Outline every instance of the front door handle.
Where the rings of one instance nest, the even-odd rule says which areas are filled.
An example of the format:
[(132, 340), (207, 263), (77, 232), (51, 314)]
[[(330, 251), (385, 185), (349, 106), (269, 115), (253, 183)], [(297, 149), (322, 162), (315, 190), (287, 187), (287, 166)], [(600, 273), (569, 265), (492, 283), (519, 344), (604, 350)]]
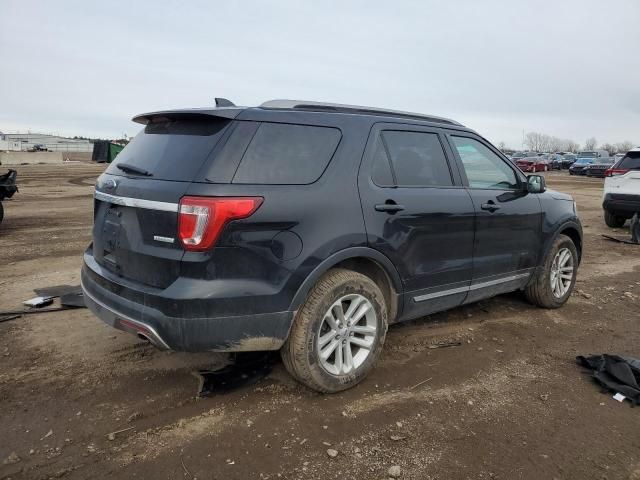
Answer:
[(404, 206), (399, 204), (393, 203), (386, 203), (384, 204), (379, 204), (375, 205), (375, 210), (381, 212), (393, 213), (404, 210), (405, 208)]
[(492, 213), (500, 209), (500, 207), (490, 200), (489, 202), (481, 204), (481, 208), (482, 210), (486, 210)]

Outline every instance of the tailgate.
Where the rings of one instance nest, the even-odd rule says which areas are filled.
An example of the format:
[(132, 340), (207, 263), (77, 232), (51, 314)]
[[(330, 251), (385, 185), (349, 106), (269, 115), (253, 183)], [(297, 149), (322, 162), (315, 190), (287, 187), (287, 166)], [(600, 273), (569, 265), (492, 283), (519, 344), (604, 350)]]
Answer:
[(183, 250), (177, 239), (177, 219), (178, 203), (189, 183), (115, 178), (104, 174), (95, 192), (93, 242), (93, 255), (97, 263), (116, 275), (157, 288), (167, 288), (178, 276)]
[(231, 120), (210, 115), (176, 113), (164, 113), (146, 118), (148, 124), (122, 151), (98, 180), (95, 193), (93, 239), (93, 257), (98, 264), (120, 277), (152, 287), (165, 289), (180, 275), (180, 264), (184, 251), (178, 239), (178, 204), (192, 181), (198, 179), (200, 170), (212, 162), (218, 145), (229, 127)]

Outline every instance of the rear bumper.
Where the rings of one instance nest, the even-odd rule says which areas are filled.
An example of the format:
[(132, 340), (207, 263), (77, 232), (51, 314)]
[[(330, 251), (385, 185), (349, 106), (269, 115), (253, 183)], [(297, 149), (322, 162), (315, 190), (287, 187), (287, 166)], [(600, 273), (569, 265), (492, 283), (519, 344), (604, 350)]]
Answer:
[[(243, 351), (276, 350), (282, 346), (287, 337), (293, 318), (293, 312), (258, 313), (233, 316), (191, 317), (186, 315), (189, 305), (182, 299), (176, 299), (172, 310), (179, 312), (184, 301), (185, 316), (169, 316), (154, 306), (152, 296), (140, 291), (141, 302), (133, 301), (116, 293), (121, 286), (116, 285), (93, 270), (84, 262), (81, 274), (81, 282), (87, 306), (101, 320), (114, 327), (146, 339), (161, 349), (196, 352), (201, 351), (224, 351), (228, 352)], [(222, 300), (213, 298), (211, 311), (215, 311), (213, 304)], [(106, 289), (105, 282), (111, 282), (110, 286)]]
[(616, 194), (606, 193), (603, 202), (603, 209), (614, 215), (628, 218), (632, 217), (635, 212), (640, 212), (640, 195), (622, 194)]

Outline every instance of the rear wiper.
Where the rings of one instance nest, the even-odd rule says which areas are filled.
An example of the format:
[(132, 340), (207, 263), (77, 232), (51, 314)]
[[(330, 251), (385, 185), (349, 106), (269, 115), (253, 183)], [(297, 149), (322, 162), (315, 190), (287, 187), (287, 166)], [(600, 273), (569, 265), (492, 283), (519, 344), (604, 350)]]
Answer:
[(133, 173), (146, 176), (153, 176), (150, 172), (144, 169), (131, 165), (124, 163), (119, 163), (115, 165), (119, 169), (124, 171), (128, 173)]

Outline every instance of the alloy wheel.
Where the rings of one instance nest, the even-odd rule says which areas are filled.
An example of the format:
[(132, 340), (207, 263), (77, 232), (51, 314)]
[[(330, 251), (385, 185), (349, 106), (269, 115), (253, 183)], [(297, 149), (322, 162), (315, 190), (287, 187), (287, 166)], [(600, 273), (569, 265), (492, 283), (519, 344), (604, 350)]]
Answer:
[(562, 248), (557, 253), (551, 265), (550, 280), (551, 288), (553, 295), (557, 298), (561, 298), (566, 294), (570, 287), (573, 279), (574, 271), (574, 260), (571, 251), (567, 248)]
[(320, 365), (329, 373), (335, 375), (343, 375), (351, 373), (361, 366), (368, 357), (374, 347), (377, 334), (378, 324), (376, 313), (372, 304), (365, 296), (358, 294), (350, 294), (342, 297), (333, 303), (327, 311), (322, 319), (317, 337), (317, 349)]

